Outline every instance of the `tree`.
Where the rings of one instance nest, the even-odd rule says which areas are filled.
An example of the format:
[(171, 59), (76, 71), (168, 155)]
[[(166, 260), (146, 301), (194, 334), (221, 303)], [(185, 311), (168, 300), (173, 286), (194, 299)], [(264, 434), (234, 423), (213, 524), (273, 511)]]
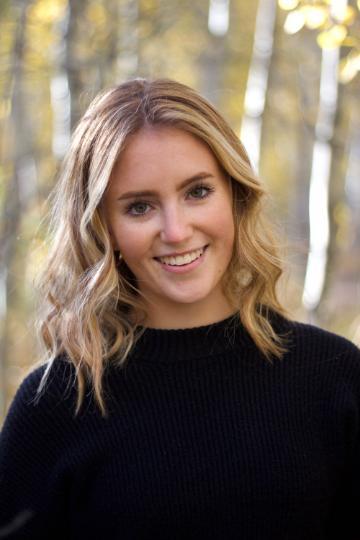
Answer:
[(5, 380), (10, 341), (8, 311), (9, 299), (19, 293), (14, 280), (13, 265), (16, 254), (16, 246), (20, 228), (22, 214), (26, 211), (30, 199), (33, 194), (36, 180), (35, 164), (31, 142), (31, 132), (24, 99), (23, 74), (23, 68), (26, 45), (27, 11), (31, 0), (15, 0), (13, 8), (17, 13), (17, 22), (13, 44), (11, 68), (8, 87), (10, 92), (11, 108), (8, 125), (9, 142), (7, 148), (10, 155), (4, 156), (13, 173), (5, 185), (5, 192), (2, 202), (3, 207), (0, 237), (0, 286), (3, 296), (3, 309), (1, 315), (0, 358), (0, 414), (4, 413), (7, 395)]

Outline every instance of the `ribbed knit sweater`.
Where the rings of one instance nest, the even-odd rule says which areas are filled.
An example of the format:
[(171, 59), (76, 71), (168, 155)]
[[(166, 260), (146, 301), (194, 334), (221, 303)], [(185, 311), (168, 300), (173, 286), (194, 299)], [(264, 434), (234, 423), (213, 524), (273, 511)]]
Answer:
[(104, 374), (108, 417), (102, 418), (89, 391), (80, 414), (74, 419), (76, 391), (73, 384), (74, 373), (70, 364), (63, 359), (55, 361), (45, 392), (36, 404), (33, 400), (44, 369), (39, 368), (27, 377), (18, 391), (7, 416), (0, 439), (0, 538), (63, 539), (171, 540), (175, 539), (258, 540), (360, 540), (360, 351), (347, 340), (311, 326), (281, 320), (275, 324), (287, 336), (288, 350), (282, 360), (266, 361), (237, 319), (230, 318), (214, 325), (182, 330), (163, 330), (147, 329), (131, 353), (126, 369), (110, 366)]

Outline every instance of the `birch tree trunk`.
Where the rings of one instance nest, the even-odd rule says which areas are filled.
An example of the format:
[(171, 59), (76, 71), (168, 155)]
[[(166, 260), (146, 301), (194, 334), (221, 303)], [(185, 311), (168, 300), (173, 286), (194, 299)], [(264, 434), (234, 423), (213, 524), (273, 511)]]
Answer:
[(0, 417), (4, 416), (7, 400), (6, 376), (9, 357), (9, 330), (8, 309), (16, 294), (17, 288), (12, 268), (16, 253), (16, 247), (22, 215), (26, 210), (36, 180), (35, 167), (31, 146), (31, 133), (24, 101), (23, 74), (23, 67), (26, 39), (27, 10), (30, 4), (30, 0), (17, 0), (13, 8), (18, 13), (12, 57), (10, 78), (11, 82), (11, 113), (9, 119), (9, 150), (11, 154), (12, 177), (8, 181), (4, 195), (0, 239), (0, 283), (1, 297), (0, 374)]
[(62, 159), (69, 145), (70, 140), (71, 126), (75, 120), (72, 114), (71, 93), (70, 89), (71, 85), (70, 80), (73, 62), (70, 43), (72, 42), (72, 35), (74, 30), (73, 17), (73, 8), (71, 0), (67, 5), (65, 15), (60, 21), (55, 24), (55, 31), (59, 36), (59, 40), (54, 49), (54, 72), (50, 83), (51, 103), (53, 114), (53, 122), (52, 149), (54, 157), (59, 160)]
[(80, 75), (80, 65), (81, 61), (75, 53), (76, 41), (81, 39), (77, 32), (77, 23), (82, 16), (86, 5), (86, 0), (68, 0), (68, 20), (66, 30), (64, 34), (65, 60), (64, 71), (67, 75), (69, 92), (70, 110), (70, 131), (73, 129), (81, 116), (82, 112), (80, 104), (80, 96), (83, 86)]
[[(317, 120), (315, 130), (315, 141), (313, 151), (311, 175), (310, 179), (309, 210), (310, 247), (307, 263), (302, 300), (312, 322), (316, 323), (316, 311), (321, 301), (324, 289), (328, 260), (328, 249), (330, 241), (329, 198), (330, 178), (333, 153), (332, 145), (338, 102), (338, 83), (339, 47), (331, 49), (323, 49), (322, 53), (319, 104)], [(333, 7), (338, 0), (332, 0)]]
[(116, 69), (116, 79), (122, 79), (136, 76), (139, 67), (138, 46), (139, 48), (138, 29), (139, 7), (139, 0), (121, 0), (119, 7), (119, 18), (122, 23), (120, 27), (120, 33), (118, 33), (118, 55)]
[(259, 0), (255, 29), (253, 49), (245, 95), (244, 115), (241, 128), (241, 139), (248, 153), (254, 169), (258, 172), (259, 168), (261, 144), (261, 138), (263, 115), (265, 106), (271, 59), (273, 51), (274, 36), (276, 12), (277, 5), (276, 0)]
[(208, 98), (215, 106), (219, 107), (219, 90), (222, 86), (223, 74), (223, 69), (225, 62), (225, 41), (229, 23), (230, 0), (209, 0), (208, 15), (208, 34), (207, 38), (208, 42), (207, 46), (204, 51), (200, 56), (200, 92)]

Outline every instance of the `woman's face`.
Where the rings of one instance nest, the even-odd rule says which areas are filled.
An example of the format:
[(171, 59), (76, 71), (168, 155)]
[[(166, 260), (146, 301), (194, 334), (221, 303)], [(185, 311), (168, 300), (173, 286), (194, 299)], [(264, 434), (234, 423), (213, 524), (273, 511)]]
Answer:
[(173, 127), (144, 128), (131, 137), (114, 170), (104, 200), (104, 211), (115, 250), (119, 250), (125, 262), (137, 279), (138, 287), (145, 297), (148, 326), (167, 328), (199, 326), (221, 320), (233, 312), (222, 290), (222, 279), (232, 257), (234, 238), (234, 229), (230, 180), (225, 177), (214, 156), (206, 144), (187, 132)]

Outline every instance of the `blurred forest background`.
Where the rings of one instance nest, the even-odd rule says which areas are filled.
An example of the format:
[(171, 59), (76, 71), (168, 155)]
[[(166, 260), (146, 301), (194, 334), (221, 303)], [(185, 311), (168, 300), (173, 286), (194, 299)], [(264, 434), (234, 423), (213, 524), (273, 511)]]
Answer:
[(360, 344), (360, 106), (360, 1), (332, 0), (316, 1), (278, 0), (0, 0), (0, 198), (1, 210), (0, 233), (0, 422), (22, 378), (40, 357), (33, 324), (36, 295), (33, 284), (47, 249), (46, 232), (47, 198), (54, 184), (58, 167), (69, 143), (71, 131), (91, 100), (99, 90), (135, 76), (174, 78), (196, 88), (216, 105), (242, 139), (254, 164), (271, 195), (271, 211), (286, 241), (288, 269), (282, 290), (285, 303), (294, 317), (340, 333)]

